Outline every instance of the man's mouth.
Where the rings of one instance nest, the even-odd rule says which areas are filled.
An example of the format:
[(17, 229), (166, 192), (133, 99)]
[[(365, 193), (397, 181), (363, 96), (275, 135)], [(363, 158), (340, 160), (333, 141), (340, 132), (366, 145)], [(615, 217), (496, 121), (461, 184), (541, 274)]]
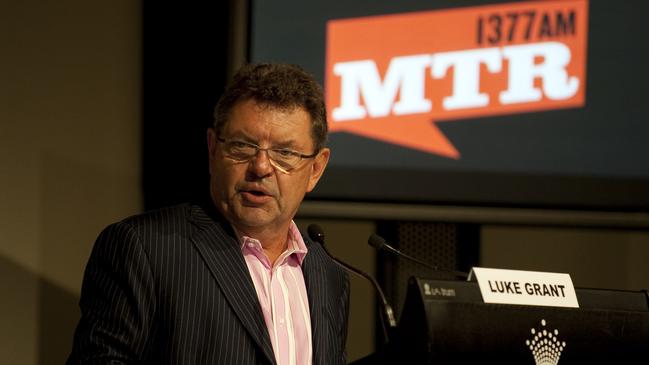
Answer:
[(241, 192), (243, 192), (251, 194), (257, 196), (262, 196), (269, 195), (269, 194), (262, 190), (256, 189), (242, 189)]
[(266, 202), (272, 198), (272, 196), (266, 192), (262, 190), (252, 189), (241, 189), (240, 193), (245, 203), (256, 204), (261, 204)]
[(247, 191), (247, 192), (256, 196), (264, 196), (268, 194), (263, 193), (265, 192), (254, 190), (251, 190)]

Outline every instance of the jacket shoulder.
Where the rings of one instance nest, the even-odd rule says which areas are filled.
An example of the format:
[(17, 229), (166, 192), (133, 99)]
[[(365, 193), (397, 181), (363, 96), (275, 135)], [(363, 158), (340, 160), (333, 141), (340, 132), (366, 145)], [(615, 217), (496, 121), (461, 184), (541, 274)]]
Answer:
[(192, 213), (192, 204), (185, 203), (173, 206), (166, 207), (148, 211), (128, 217), (114, 224), (117, 225), (127, 226), (136, 231), (143, 234), (147, 232), (166, 233), (171, 233), (180, 230), (185, 226), (189, 226), (188, 221)]

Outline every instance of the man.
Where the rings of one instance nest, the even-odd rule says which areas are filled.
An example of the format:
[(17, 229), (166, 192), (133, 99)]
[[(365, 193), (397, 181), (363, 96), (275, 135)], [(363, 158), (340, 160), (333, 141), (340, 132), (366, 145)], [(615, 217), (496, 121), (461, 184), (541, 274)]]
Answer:
[(214, 127), (207, 131), (210, 176), (210, 201), (205, 204), (188, 204), (164, 209), (129, 218), (108, 227), (98, 237), (86, 269), (80, 303), (82, 317), (77, 329), (69, 364), (295, 364), (344, 364), (349, 290), (348, 276), (324, 253), (323, 248), (302, 236), (292, 220), (305, 194), (315, 187), (327, 164), (330, 152), (325, 146), (327, 127), (322, 91), (313, 78), (296, 66), (263, 64), (243, 66), (216, 106)]

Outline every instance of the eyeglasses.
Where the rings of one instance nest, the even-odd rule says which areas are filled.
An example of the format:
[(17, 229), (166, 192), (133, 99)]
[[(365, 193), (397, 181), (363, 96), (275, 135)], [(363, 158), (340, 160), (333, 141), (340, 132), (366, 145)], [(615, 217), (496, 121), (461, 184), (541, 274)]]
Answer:
[(311, 159), (318, 155), (318, 151), (310, 155), (306, 155), (289, 149), (281, 148), (261, 148), (255, 144), (239, 140), (226, 140), (218, 136), (216, 140), (223, 144), (225, 154), (230, 158), (238, 162), (247, 162), (256, 157), (259, 151), (265, 151), (272, 166), (283, 173), (288, 174), (300, 165), (303, 159)]

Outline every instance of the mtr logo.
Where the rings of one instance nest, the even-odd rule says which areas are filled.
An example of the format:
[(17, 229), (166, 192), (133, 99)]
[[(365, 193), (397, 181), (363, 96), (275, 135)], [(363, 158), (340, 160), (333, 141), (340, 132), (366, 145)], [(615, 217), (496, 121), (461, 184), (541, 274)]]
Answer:
[(547, 0), (393, 15), (335, 20), (327, 24), (327, 53), (325, 83), (330, 131), (351, 133), (454, 159), (460, 159), (460, 153), (437, 127), (437, 122), (583, 106), (585, 102), (587, 18), (588, 0), (551, 1)]

